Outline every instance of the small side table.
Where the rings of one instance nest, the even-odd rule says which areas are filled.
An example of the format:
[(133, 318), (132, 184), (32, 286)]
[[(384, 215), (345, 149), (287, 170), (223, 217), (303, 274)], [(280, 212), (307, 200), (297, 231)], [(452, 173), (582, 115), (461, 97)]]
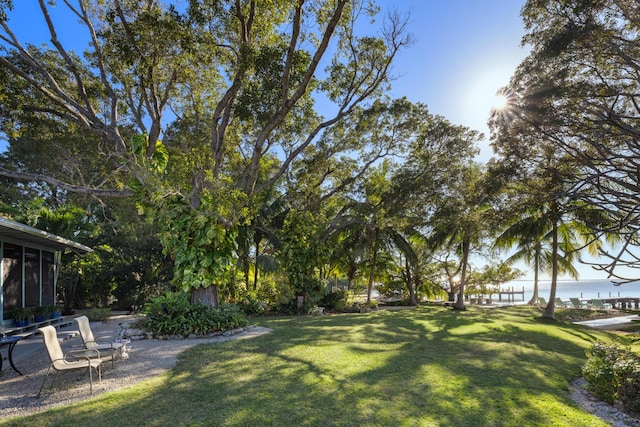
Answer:
[[(18, 341), (22, 340), (24, 338), (20, 336), (6, 336), (1, 338), (0, 339), (0, 348), (8, 345), (8, 358), (10, 365), (13, 369), (16, 372), (20, 375), (24, 375), (15, 367), (12, 357), (13, 350)], [(0, 372), (2, 369), (2, 357), (0, 354)]]
[(115, 338), (114, 343), (122, 344), (121, 345), (119, 349), (120, 357), (122, 361), (126, 360), (129, 356), (127, 352), (127, 345), (129, 345), (131, 341), (129, 340), (131, 339), (122, 339), (118, 338), (120, 339), (116, 339)]

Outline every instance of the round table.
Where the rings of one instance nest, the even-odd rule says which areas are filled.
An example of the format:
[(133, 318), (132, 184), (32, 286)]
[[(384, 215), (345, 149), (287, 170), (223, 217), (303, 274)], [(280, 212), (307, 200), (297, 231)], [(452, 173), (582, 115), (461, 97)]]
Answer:
[[(18, 341), (22, 340), (24, 338), (20, 336), (5, 336), (0, 339), (0, 348), (8, 345), (8, 358), (10, 365), (19, 375), (24, 375), (15, 367), (12, 357), (13, 350)], [(0, 354), (0, 372), (2, 369), (2, 357)]]

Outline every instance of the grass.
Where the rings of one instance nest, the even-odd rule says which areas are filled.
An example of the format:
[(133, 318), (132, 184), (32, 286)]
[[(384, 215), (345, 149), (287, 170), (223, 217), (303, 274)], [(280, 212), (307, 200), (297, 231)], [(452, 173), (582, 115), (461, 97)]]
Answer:
[(174, 369), (165, 375), (118, 392), (108, 393), (78, 404), (50, 410), (34, 416), (2, 421), (0, 425), (77, 426), (178, 426), (563, 426), (604, 426), (608, 425), (580, 409), (568, 395), (569, 382), (580, 376), (586, 351), (596, 339), (611, 339), (613, 335), (566, 323), (540, 320), (540, 310), (529, 307), (494, 309), (472, 308), (462, 313), (439, 307), (421, 307), (413, 310), (381, 311), (363, 314), (257, 319), (257, 323), (275, 329), (274, 333), (255, 338), (197, 346), (185, 352)]

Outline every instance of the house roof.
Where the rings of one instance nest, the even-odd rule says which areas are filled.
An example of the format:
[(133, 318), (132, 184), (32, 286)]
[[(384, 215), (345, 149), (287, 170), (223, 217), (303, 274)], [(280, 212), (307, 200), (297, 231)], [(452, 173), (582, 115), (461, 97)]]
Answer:
[(63, 251), (68, 249), (80, 253), (93, 252), (93, 249), (84, 245), (56, 235), (10, 220), (0, 216), (0, 240), (11, 240), (17, 243), (25, 244), (25, 246), (34, 245), (56, 250)]

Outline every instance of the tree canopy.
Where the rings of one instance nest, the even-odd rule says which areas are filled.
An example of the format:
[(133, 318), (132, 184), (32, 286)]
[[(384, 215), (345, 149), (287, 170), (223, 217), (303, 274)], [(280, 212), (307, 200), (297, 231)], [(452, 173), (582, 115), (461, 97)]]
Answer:
[[(467, 284), (488, 289), (513, 274), (487, 250), (500, 233), (503, 246), (517, 245), (522, 258), (536, 261), (535, 271), (549, 271), (554, 284), (560, 272), (571, 272), (583, 249), (597, 249), (610, 259), (598, 267), (621, 279), (619, 265), (636, 265), (638, 185), (637, 15), (630, 1), (529, 0), (521, 11), (532, 52), (519, 66), (506, 89), (507, 107), (493, 112), (490, 123), (495, 158), (486, 166), (474, 162), (481, 134), (430, 113), (426, 105), (387, 97), (395, 56), (413, 40), (406, 30), (407, 17), (393, 11), (378, 22), (379, 8), (367, 0), (328, 0), (316, 1), (198, 0), (31, 1), (49, 32), (48, 42), (38, 45), (18, 38), (12, 28), (12, 0), (0, 0), (0, 131), (10, 146), (0, 157), (0, 178), (6, 185), (1, 208), (7, 212), (35, 199), (63, 214), (80, 206), (94, 224), (111, 272), (137, 268), (134, 282), (155, 292), (173, 278), (174, 287), (191, 292), (192, 299), (216, 305), (220, 297), (231, 300), (267, 298), (291, 309), (301, 297), (307, 305), (323, 301), (330, 276), (368, 284), (368, 300), (374, 285), (384, 280), (387, 291), (409, 295), (410, 303), (443, 290), (457, 297), (456, 308), (464, 308)], [(62, 44), (54, 5), (78, 21), (78, 48)], [(114, 245), (124, 231), (123, 245), (153, 254), (147, 260), (141, 252), (129, 266)], [(601, 237), (622, 243), (620, 253), (607, 253)], [(471, 262), (478, 256), (501, 268), (476, 269)], [(554, 285), (546, 315), (553, 317)], [(173, 275), (163, 268), (168, 259), (173, 263)], [(159, 281), (147, 280), (156, 271)]]
[[(78, 192), (96, 197), (135, 196), (140, 210), (154, 215), (168, 237), (162, 241), (166, 252), (177, 260), (178, 277), (201, 278), (185, 286), (209, 287), (235, 250), (227, 241), (232, 228), (250, 220), (252, 207), (293, 171), (303, 170), (296, 164), (316, 151), (323, 133), (357, 111), (360, 105), (379, 96), (388, 84), (392, 60), (400, 49), (412, 42), (405, 30), (406, 19), (394, 13), (385, 18), (378, 35), (357, 34), (356, 22), (376, 16), (379, 10), (365, 1), (275, 2), (241, 1), (189, 1), (187, 5), (166, 1), (118, 0), (104, 3), (81, 0), (57, 4), (79, 20), (87, 41), (85, 52), (77, 52), (62, 45), (48, 2), (38, 1), (38, 8), (49, 30), (50, 43), (40, 47), (18, 40), (11, 28), (11, 2), (3, 3), (0, 38), (3, 119), (0, 128), (9, 138), (55, 143), (66, 156), (63, 166), (76, 164), (89, 157), (99, 166), (80, 174), (72, 168), (37, 170), (34, 163), (12, 163), (7, 155), (0, 165), (1, 176), (47, 184), (67, 192)], [(186, 223), (199, 223), (225, 230), (213, 235), (208, 231), (185, 250), (177, 236), (184, 232), (172, 216), (177, 210)], [(362, 143), (340, 138), (324, 154), (368, 152)], [(336, 107), (326, 118), (313, 105), (320, 96)], [(183, 265), (192, 250), (217, 253)], [(70, 147), (76, 135), (85, 135), (77, 157)], [(33, 125), (44, 121), (56, 132), (39, 133)], [(211, 261), (223, 263), (213, 269)]]
[[(574, 162), (571, 198), (582, 201), (598, 214), (585, 219), (596, 234), (613, 236), (620, 242), (613, 253), (603, 245), (600, 251), (606, 261), (594, 265), (621, 283), (636, 280), (633, 271), (639, 262), (634, 250), (637, 246), (639, 181), (638, 176), (638, 95), (639, 91), (638, 66), (638, 12), (636, 2), (605, 0), (591, 1), (529, 0), (521, 12), (527, 33), (522, 41), (532, 47), (531, 53), (518, 68), (505, 91), (514, 103), (494, 118), (500, 121), (505, 119), (521, 129), (520, 135), (526, 133), (562, 150), (567, 160)], [(527, 151), (526, 145), (521, 145), (520, 150)]]

